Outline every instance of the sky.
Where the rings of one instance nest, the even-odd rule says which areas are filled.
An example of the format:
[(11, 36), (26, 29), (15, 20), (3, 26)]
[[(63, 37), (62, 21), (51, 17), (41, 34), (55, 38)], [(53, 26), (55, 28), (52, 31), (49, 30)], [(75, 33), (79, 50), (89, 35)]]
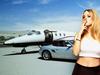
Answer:
[(99, 15), (100, 15), (100, 0), (0, 0), (0, 31), (15, 31), (32, 30), (45, 30), (43, 29), (55, 30), (72, 31), (79, 31), (81, 24), (81, 18), (82, 12), (86, 9), (87, 9), (91, 8), (96, 10)]

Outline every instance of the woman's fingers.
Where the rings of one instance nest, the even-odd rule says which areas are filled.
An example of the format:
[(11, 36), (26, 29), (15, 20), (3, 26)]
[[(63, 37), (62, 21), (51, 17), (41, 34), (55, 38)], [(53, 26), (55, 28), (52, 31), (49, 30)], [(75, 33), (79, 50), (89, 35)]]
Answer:
[(85, 26), (87, 22), (88, 21), (83, 21), (83, 24), (81, 25)]
[(84, 29), (85, 30), (87, 30), (87, 26), (85, 24)]

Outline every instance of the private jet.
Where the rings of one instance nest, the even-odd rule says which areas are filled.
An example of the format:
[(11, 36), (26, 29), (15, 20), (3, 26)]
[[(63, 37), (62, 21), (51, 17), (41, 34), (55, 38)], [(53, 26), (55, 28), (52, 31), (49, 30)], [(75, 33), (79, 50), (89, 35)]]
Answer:
[(22, 48), (21, 53), (26, 53), (26, 49), (24, 49), (28, 46), (35, 45), (33, 46), (37, 45), (41, 48), (43, 46), (45, 46), (53, 44), (55, 42), (69, 40), (74, 40), (75, 33), (74, 32), (70, 32), (56, 31), (51, 31), (47, 29), (46, 30), (42, 30), (36, 31), (38, 30), (33, 30), (30, 32), (24, 35), (17, 37), (14, 38), (6, 41), (5, 40), (4, 45), (10, 45), (14, 47), (23, 47), (23, 50)]

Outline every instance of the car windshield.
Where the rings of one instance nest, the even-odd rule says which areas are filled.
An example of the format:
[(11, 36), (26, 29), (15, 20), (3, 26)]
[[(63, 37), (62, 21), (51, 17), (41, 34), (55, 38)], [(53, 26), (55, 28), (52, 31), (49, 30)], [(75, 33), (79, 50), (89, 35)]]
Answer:
[(73, 40), (67, 40), (65, 43), (67, 47), (72, 47), (73, 45)]

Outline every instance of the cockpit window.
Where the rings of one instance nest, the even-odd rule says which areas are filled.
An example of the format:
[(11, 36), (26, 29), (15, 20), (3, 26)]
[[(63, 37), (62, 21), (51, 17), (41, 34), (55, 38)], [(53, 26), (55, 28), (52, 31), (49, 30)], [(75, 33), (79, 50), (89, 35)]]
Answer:
[(36, 31), (36, 34), (41, 34), (40, 31)]
[(30, 35), (34, 34), (38, 35), (42, 33), (39, 31), (32, 31), (30, 32), (26, 35)]
[(34, 34), (30, 32), (26, 35), (31, 35)]

